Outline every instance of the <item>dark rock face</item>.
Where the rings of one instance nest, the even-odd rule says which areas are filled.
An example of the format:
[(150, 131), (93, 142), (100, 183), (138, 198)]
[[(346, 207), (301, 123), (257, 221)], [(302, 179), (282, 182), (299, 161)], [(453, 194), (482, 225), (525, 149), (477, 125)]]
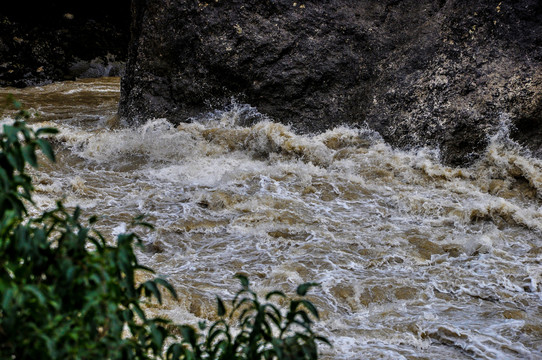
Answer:
[(119, 76), (126, 60), (129, 37), (129, 22), (130, 0), (108, 1), (103, 0), (85, 1), (52, 0), (37, 2), (26, 2), (8, 1), (0, 6), (0, 86), (13, 86), (22, 87), (30, 85), (36, 85), (63, 80), (72, 80), (78, 77)]
[(518, 129), (513, 134), (537, 153), (541, 141), (533, 134), (542, 130), (542, 4), (538, 1), (469, 1), (458, 0), (442, 2), (441, 8), (426, 18), (425, 24), (407, 44), (394, 48), (379, 65), (388, 67), (380, 72), (374, 88), (373, 98), (375, 102), (366, 121), (393, 143), (403, 147), (411, 144), (436, 145), (440, 147), (445, 161), (452, 164), (462, 164), (471, 160), (485, 147), (489, 135), (505, 122)]
[(538, 0), (496, 1), (482, 0), (330, 0), (326, 1), (242, 0), (183, 1), (179, 0), (135, 0), (132, 5), (132, 36), (126, 73), (123, 79), (119, 114), (130, 122), (140, 122), (152, 117), (166, 117), (174, 122), (180, 122), (225, 104), (233, 97), (257, 107), (259, 111), (300, 131), (319, 132), (339, 124), (366, 125), (378, 131), (392, 144), (404, 148), (427, 145), (441, 148), (444, 161), (451, 164), (464, 164), (473, 159), (486, 145), (488, 137), (504, 120), (515, 126), (513, 135), (536, 151), (541, 144), (542, 114), (542, 6)]

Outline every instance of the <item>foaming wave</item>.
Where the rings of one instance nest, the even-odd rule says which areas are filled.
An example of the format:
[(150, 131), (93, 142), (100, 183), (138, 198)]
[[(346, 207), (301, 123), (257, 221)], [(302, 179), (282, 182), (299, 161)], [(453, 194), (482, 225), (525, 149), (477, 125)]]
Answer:
[[(327, 169), (327, 175), (347, 182), (341, 188), (348, 187), (350, 182), (377, 193), (391, 191), (395, 193), (394, 197), (413, 211), (429, 218), (439, 217), (444, 222), (468, 222), (486, 220), (514, 224), (542, 231), (541, 205), (532, 198), (525, 201), (529, 188), (538, 199), (542, 185), (542, 161), (531, 157), (509, 139), (506, 127), (493, 137), (484, 156), (470, 168), (453, 168), (440, 164), (438, 151), (427, 149), (412, 151), (395, 150), (383, 142), (379, 136), (369, 130), (339, 127), (317, 135), (297, 135), (288, 126), (264, 120), (249, 126), (239, 126), (240, 113), (254, 110), (241, 107), (222, 112), (207, 121), (180, 124), (176, 127), (164, 119), (150, 120), (142, 126), (111, 131), (89, 131), (65, 129), (60, 137), (77, 156), (92, 162), (115, 167), (135, 162), (155, 166), (151, 176), (164, 181), (177, 181), (203, 186), (216, 186), (225, 178), (232, 178), (233, 173), (262, 173), (270, 166), (293, 164), (292, 174), (298, 172), (295, 168), (299, 162)], [(303, 191), (320, 193), (312, 184), (306, 183)], [(338, 196), (343, 191), (334, 190)]]
[[(468, 329), (461, 329), (448, 325), (442, 325), (436, 329), (428, 331), (428, 336), (438, 343), (447, 346), (455, 347), (468, 354), (480, 359), (505, 359), (503, 358), (518, 359), (528, 357), (531, 353), (526, 347), (521, 344), (512, 342), (504, 337), (494, 333), (492, 328), (498, 328), (503, 326), (495, 324), (483, 330), (492, 334), (488, 336), (479, 331)], [(516, 328), (520, 329), (524, 323), (523, 321), (509, 321), (506, 325), (507, 328)]]
[(163, 119), (154, 119), (141, 126), (110, 131), (83, 129), (79, 126), (60, 124), (59, 165), (38, 184), (38, 202), (43, 205), (56, 196), (65, 196), (71, 205), (77, 203), (106, 215), (110, 232), (136, 212), (148, 213), (158, 230), (145, 238), (145, 249), (140, 255), (146, 264), (169, 276), (181, 297), (180, 302), (168, 302), (165, 308), (150, 309), (182, 323), (214, 318), (214, 293), (230, 299), (234, 288), (233, 274), (240, 271), (252, 274), (257, 292), (279, 288), (287, 292), (302, 281), (318, 281), (323, 285), (311, 295), (322, 314), (321, 330), (336, 346), (332, 349), (323, 348), (325, 357), (339, 358), (518, 358), (538, 355), (540, 327), (528, 318), (538, 318), (542, 277), (539, 265), (541, 249), (540, 163), (507, 138), (506, 132), (493, 138), (486, 154), (470, 168), (453, 168), (441, 164), (436, 149), (394, 150), (376, 134), (366, 129), (338, 127), (319, 134), (296, 134), (290, 127), (260, 118), (249, 108), (238, 107), (174, 126)]
[(219, 121), (184, 123), (175, 127), (165, 119), (150, 120), (140, 127), (109, 131), (74, 131), (70, 129), (61, 135), (62, 140), (79, 156), (88, 160), (107, 163), (128, 157), (142, 157), (150, 161), (173, 162), (189, 158), (220, 155), (235, 151), (243, 151), (260, 158), (268, 158), (274, 154), (290, 159), (299, 159), (326, 167), (331, 164), (337, 151), (346, 148), (353, 148), (366, 145), (369, 137), (363, 137), (363, 131), (341, 127), (317, 136), (295, 134), (288, 126), (268, 121), (261, 121), (249, 127), (236, 125), (238, 114), (223, 114)]
[(256, 108), (249, 105), (240, 103), (233, 97), (230, 104), (223, 109), (204, 114), (198, 117), (190, 119), (191, 122), (195, 122), (203, 124), (207, 127), (229, 128), (240, 127), (248, 127), (261, 121), (269, 121), (270, 119), (265, 115), (260, 113)]
[(324, 166), (331, 164), (333, 152), (322, 143), (309, 136), (299, 136), (292, 132), (288, 126), (266, 121), (257, 124), (253, 126), (245, 141), (245, 145), (249, 150), (261, 155), (268, 155), (272, 153), (279, 153), (288, 157), (293, 157), (300, 158)]
[(476, 164), (475, 169), (479, 178), (484, 179), (492, 179), (504, 180), (509, 183), (519, 180), (526, 180), (531, 187), (536, 191), (538, 197), (542, 199), (542, 160), (535, 158), (524, 148), (509, 138), (509, 127), (503, 124), (502, 128), (491, 138), (484, 157)]
[(171, 123), (164, 119), (157, 119), (148, 122), (139, 128), (128, 128), (119, 130), (90, 132), (81, 130), (77, 131), (61, 131), (60, 138), (75, 154), (89, 161), (106, 164), (114, 164), (118, 162), (125, 162), (126, 159), (141, 158), (148, 161), (167, 162), (175, 161), (195, 154), (213, 152), (209, 147), (190, 131), (177, 131)]

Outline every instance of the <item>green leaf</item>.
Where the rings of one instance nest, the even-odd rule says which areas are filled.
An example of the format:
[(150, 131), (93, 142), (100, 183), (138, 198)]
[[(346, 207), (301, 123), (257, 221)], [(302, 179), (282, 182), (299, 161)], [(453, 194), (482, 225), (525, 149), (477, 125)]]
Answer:
[(153, 270), (150, 268), (143, 265), (137, 264), (138, 265), (134, 266), (134, 270), (141, 270), (149, 273), (154, 274), (154, 270)]
[(249, 303), (252, 301), (248, 298), (243, 298), (238, 302), (237, 303), (235, 302), (233, 303), (234, 307), (232, 311), (232, 313), (240, 308), (243, 304), (248, 303)]
[(281, 318), (275, 314), (271, 312), (267, 312), (266, 314), (268, 318), (270, 318), (273, 323), (280, 329), (281, 327)]
[(226, 309), (223, 302), (220, 297), (216, 296), (217, 304), (217, 314), (219, 317), (223, 317), (226, 313)]
[(268, 293), (265, 298), (267, 300), (269, 300), (271, 297), (276, 296), (283, 298), (286, 298), (286, 296), (283, 292), (276, 290)]
[[(81, 208), (78, 206), (77, 205), (74, 211), (72, 216), (74, 221), (77, 222), (80, 216), (81, 212)], [(85, 236), (86, 238), (86, 235)]]
[(249, 282), (248, 278), (244, 275), (240, 274), (236, 274), (235, 277), (239, 279), (240, 282), (242, 287), (244, 288), (248, 288), (249, 286)]
[(50, 143), (47, 140), (43, 139), (36, 139), (36, 141), (42, 152), (51, 162), (55, 162), (55, 156)]
[(2, 294), (3, 299), (2, 300), (2, 308), (5, 313), (9, 313), (11, 310), (11, 302), (13, 298), (13, 289), (9, 288)]
[(296, 291), (298, 295), (303, 296), (305, 296), (309, 289), (312, 287), (320, 286), (320, 284), (318, 283), (312, 282), (309, 282), (299, 285)]
[(35, 152), (34, 146), (33, 146), (29, 144), (24, 146), (23, 145), (22, 150), (23, 156), (26, 162), (30, 164), (32, 167), (36, 168), (38, 167), (37, 158)]
[(185, 341), (194, 347), (196, 347), (197, 336), (196, 333), (192, 327), (185, 325), (181, 325), (180, 328), (181, 335)]
[(167, 351), (166, 358), (169, 360), (175, 360), (184, 359), (184, 357), (180, 357), (184, 354), (185, 354), (186, 349), (180, 344), (176, 343), (171, 345), (170, 346)]
[(300, 315), (303, 320), (304, 321), (295, 321), (295, 323), (297, 323), (307, 328), (309, 328), (312, 323), (312, 322), (305, 310), (298, 310), (296, 313), (296, 315)]
[(329, 341), (327, 338), (320, 336), (316, 336), (315, 339), (316, 340), (320, 341), (330, 346), (330, 347), (334, 347), (333, 346)]
[(210, 327), (206, 341), (208, 347), (211, 347), (211, 345), (215, 340), (218, 337), (222, 334), (226, 336), (224, 337), (230, 338), (229, 334), (228, 333), (228, 327), (226, 323), (222, 320), (220, 320), (216, 322)]
[(146, 321), (146, 316), (144, 312), (142, 310), (138, 304), (134, 304), (133, 309), (141, 320), (144, 321)]
[(68, 282), (72, 282), (74, 278), (76, 268), (72, 266), (67, 270), (65, 275)]
[(155, 278), (154, 280), (156, 284), (158, 284), (166, 288), (175, 299), (178, 299), (177, 294), (175, 290), (171, 284), (167, 281), (165, 279), (159, 278)]
[(18, 142), (18, 135), (17, 135), (19, 131), (16, 127), (7, 125), (3, 125), (4, 133), (7, 136), (10, 143), (14, 143)]
[(147, 296), (151, 294), (154, 295), (160, 304), (162, 303), (162, 299), (161, 294), (155, 282), (151, 280), (147, 281), (143, 284), (143, 285), (146, 290), (145, 292)]
[(319, 315), (317, 310), (315, 306), (309, 301), (305, 300), (300, 300), (301, 304), (303, 304), (310, 312), (310, 313), (318, 319), (319, 319)]
[(162, 326), (158, 327), (151, 325), (150, 330), (151, 328), (151, 333), (153, 341), (157, 348), (162, 348), (163, 344), (165, 338), (164, 329)]
[(15, 151), (17, 152), (11, 152), (6, 155), (7, 158), (11, 166), (16, 169), (20, 171), (22, 171), (24, 167), (24, 162), (19, 151)]
[(36, 131), (35, 135), (38, 136), (44, 134), (52, 134), (52, 135), (60, 133), (58, 132), (60, 131), (56, 128), (48, 127), (43, 127), (45, 128), (40, 128)]
[(39, 301), (40, 305), (44, 305), (46, 301), (45, 297), (42, 293), (36, 286), (32, 285), (27, 285), (23, 287), (24, 290), (29, 292), (33, 294), (38, 301)]
[(3, 189), (5, 192), (9, 191), (9, 186), (11, 182), (7, 172), (6, 172), (4, 168), (0, 167), (0, 180), (2, 181), (3, 185)]
[(285, 357), (283, 351), (283, 343), (280, 339), (276, 339), (276, 338), (272, 340), (273, 349), (275, 350), (277, 357), (280, 360), (285, 359)]

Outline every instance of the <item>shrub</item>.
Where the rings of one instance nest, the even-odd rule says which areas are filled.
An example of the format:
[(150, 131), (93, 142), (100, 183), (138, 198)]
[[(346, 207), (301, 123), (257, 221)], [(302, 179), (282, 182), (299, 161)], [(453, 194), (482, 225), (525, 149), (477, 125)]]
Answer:
[[(269, 302), (262, 303), (255, 292), (250, 289), (248, 278), (242, 275), (237, 275), (241, 283), (241, 288), (232, 301), (232, 308), (227, 316), (226, 308), (222, 300), (217, 296), (217, 312), (221, 319), (213, 323), (208, 329), (206, 336), (199, 335), (192, 327), (184, 325), (179, 327), (182, 335), (182, 342), (171, 346), (167, 353), (167, 359), (303, 359), (318, 359), (316, 340), (329, 344), (326, 338), (316, 335), (311, 328), (312, 322), (309, 315), (318, 318), (318, 311), (311, 302), (305, 299), (290, 299), (288, 309), (285, 315), (277, 306)], [(318, 284), (312, 283), (304, 283), (297, 288), (297, 294), (304, 297), (308, 290)], [(271, 291), (265, 297), (266, 301), (274, 297), (287, 298), (281, 291)], [(235, 329), (230, 324), (236, 315), (239, 328)], [(207, 326), (203, 323), (199, 323), (200, 328), (203, 332)], [(237, 330), (237, 336), (232, 335)]]
[[(317, 359), (317, 341), (328, 342), (325, 338), (316, 335), (311, 328), (312, 318), (318, 318), (318, 312), (311, 302), (302, 298), (315, 283), (306, 283), (297, 288), (300, 298), (289, 300), (288, 311), (282, 310), (271, 303), (262, 303), (251, 289), (247, 278), (240, 275), (241, 289), (232, 302), (232, 308), (228, 316), (223, 301), (217, 297), (217, 309), (220, 319), (208, 327), (201, 322), (198, 331), (187, 325), (173, 325), (163, 318), (148, 318), (142, 308), (143, 301), (153, 299), (162, 302), (161, 286), (176, 298), (174, 288), (166, 280), (158, 278), (137, 284), (135, 277), (137, 271), (153, 271), (139, 264), (133, 247), (142, 245), (142, 239), (133, 232), (120, 234), (112, 246), (93, 226), (97, 218), (92, 216), (84, 226), (79, 207), (70, 212), (59, 201), (54, 209), (35, 217), (28, 216), (27, 206), (32, 203), (33, 188), (31, 178), (26, 171), (26, 165), (38, 167), (38, 149), (50, 160), (55, 161), (53, 149), (45, 137), (58, 132), (52, 128), (31, 129), (23, 121), (30, 116), (17, 101), (12, 101), (17, 111), (14, 124), (4, 125), (0, 138), (0, 358), (31, 359), (153, 359), (157, 358), (178, 359)], [(283, 293), (276, 291), (267, 294), (266, 301), (273, 297), (286, 298)], [(133, 226), (153, 227), (138, 218), (133, 221)]]

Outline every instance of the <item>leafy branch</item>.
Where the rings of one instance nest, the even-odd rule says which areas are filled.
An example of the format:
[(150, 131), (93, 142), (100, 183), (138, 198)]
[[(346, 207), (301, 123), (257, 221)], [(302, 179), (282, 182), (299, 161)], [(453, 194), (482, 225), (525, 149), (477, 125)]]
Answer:
[[(55, 161), (54, 151), (46, 138), (59, 132), (53, 128), (42, 128), (35, 131), (23, 121), (31, 116), (19, 103), (10, 99), (16, 111), (13, 125), (3, 125), (0, 135), (0, 358), (33, 359), (162, 359), (174, 360), (189, 359), (317, 359), (317, 342), (330, 343), (314, 333), (311, 326), (319, 317), (316, 307), (303, 297), (316, 283), (306, 283), (297, 288), (297, 298), (290, 300), (286, 310), (268, 301), (273, 298), (288, 299), (281, 291), (270, 291), (262, 302), (251, 288), (247, 277), (238, 274), (241, 288), (233, 300), (229, 313), (222, 299), (217, 297), (217, 311), (220, 319), (208, 327), (200, 322), (199, 331), (188, 325), (175, 325), (159, 317), (149, 318), (141, 306), (144, 300), (153, 298), (162, 303), (162, 288), (177, 299), (177, 294), (170, 283), (160, 278), (137, 283), (135, 274), (139, 271), (154, 272), (139, 263), (134, 251), (134, 246), (142, 246), (142, 239), (134, 232), (120, 234), (112, 245), (94, 226), (98, 217), (92, 216), (85, 224), (79, 207), (70, 212), (60, 200), (54, 208), (35, 217), (29, 216), (26, 206), (32, 203), (33, 181), (26, 171), (27, 165), (38, 168), (38, 150), (51, 161)], [(134, 220), (134, 226), (153, 228), (140, 217)], [(180, 339), (171, 331), (175, 326), (179, 330)]]

